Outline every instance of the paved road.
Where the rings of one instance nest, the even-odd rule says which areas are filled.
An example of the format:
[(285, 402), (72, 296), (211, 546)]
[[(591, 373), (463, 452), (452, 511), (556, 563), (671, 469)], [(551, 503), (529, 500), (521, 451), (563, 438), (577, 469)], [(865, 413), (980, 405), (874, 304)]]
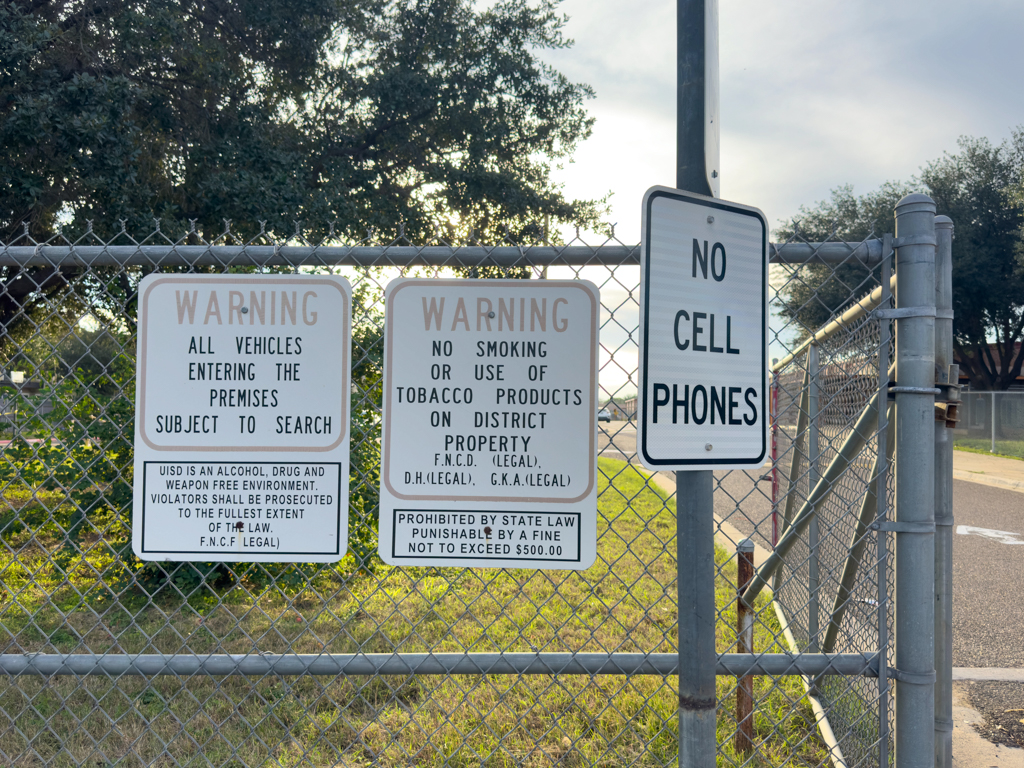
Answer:
[[(954, 534), (954, 667), (1024, 667), (1024, 603), (1020, 586), (1024, 572), (1024, 493), (954, 479), (954, 512), (957, 529), (961, 526), (1020, 535), (1002, 537), (989, 533)], [(720, 483), (715, 500), (715, 512), (767, 548), (771, 547), (770, 482), (765, 477), (766, 470), (715, 474)], [(636, 429), (626, 422), (601, 423), (600, 444), (602, 456), (635, 460)]]
[[(1021, 577), (1024, 572), (1024, 535), (999, 539), (976, 534), (954, 534), (954, 666), (1024, 667), (1024, 600), (1021, 596)], [(973, 483), (954, 480), (954, 499), (955, 531), (961, 526), (1024, 534), (1024, 494)], [(1016, 540), (1018, 544), (1003, 543)]]

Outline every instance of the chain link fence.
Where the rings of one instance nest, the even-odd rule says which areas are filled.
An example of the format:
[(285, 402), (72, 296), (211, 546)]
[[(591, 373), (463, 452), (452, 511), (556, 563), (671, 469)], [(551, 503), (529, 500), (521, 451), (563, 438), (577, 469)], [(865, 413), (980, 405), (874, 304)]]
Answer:
[[(885, 361), (881, 371), (888, 372), (895, 353), (889, 321), (880, 319), (871, 311), (891, 308), (893, 295), (879, 284), (879, 270), (864, 269), (862, 288), (865, 299), (843, 316), (844, 322), (827, 325), (774, 368), (778, 404), (774, 421), (777, 481), (775, 535), (783, 537), (825, 473), (853, 445), (851, 460), (822, 498), (812, 503), (814, 512), (775, 576), (776, 606), (788, 622), (793, 650), (848, 652), (878, 648), (892, 665), (894, 660), (887, 629), (893, 625), (892, 543), (883, 531), (873, 530), (894, 505), (893, 440), (887, 444), (886, 470), (880, 471), (878, 455), (882, 431), (861, 419), (877, 402), (880, 389), (879, 360)], [(820, 699), (846, 765), (879, 764), (890, 751), (887, 685), (862, 677), (830, 677), (808, 682), (808, 688)], [(879, 476), (885, 480), (886, 490), (880, 505), (876, 491)]]
[(963, 403), (955, 432), (955, 445), (962, 449), (987, 452), (1024, 459), (1024, 391), (1010, 391), (997, 392), (969, 391), (963, 393)]
[[(43, 243), (26, 237), (0, 247), (2, 340), (0, 500), (0, 763), (13, 766), (563, 766), (676, 765), (677, 753), (675, 506), (670, 475), (643, 472), (636, 458), (638, 248), (612, 240), (596, 245), (463, 244), (368, 240), (350, 246), (263, 235), (241, 242), (229, 230), (207, 242), (195, 230), (173, 240), (158, 231), (142, 239), (56, 236)], [(736, 544), (747, 536), (759, 546), (758, 561), (786, 541), (777, 569), (759, 562), (758, 577), (772, 581), (752, 602), (754, 654), (843, 653), (809, 676), (792, 655), (751, 667), (754, 717), (748, 746), (736, 742), (738, 672), (721, 656), (718, 681), (719, 765), (860, 765), (888, 763), (890, 751), (889, 689), (883, 665), (892, 663), (891, 535), (870, 528), (893, 503), (885, 434), (869, 417), (892, 353), (890, 323), (870, 314), (891, 304), (881, 242), (809, 244), (796, 239), (773, 249), (774, 306), (771, 347), (785, 357), (776, 367), (775, 460), (757, 471), (716, 472), (718, 652), (738, 653)], [(598, 562), (582, 572), (388, 567), (376, 555), (384, 286), (396, 276), (587, 278), (601, 287), (600, 401), (610, 400), (609, 421), (599, 421)], [(155, 272), (341, 272), (353, 284), (353, 366), (349, 554), (338, 564), (143, 563), (130, 551), (136, 288), (143, 275)], [(824, 333), (807, 323), (793, 296), (816, 297), (822, 281), (845, 286)], [(888, 492), (873, 494), (879, 476)]]

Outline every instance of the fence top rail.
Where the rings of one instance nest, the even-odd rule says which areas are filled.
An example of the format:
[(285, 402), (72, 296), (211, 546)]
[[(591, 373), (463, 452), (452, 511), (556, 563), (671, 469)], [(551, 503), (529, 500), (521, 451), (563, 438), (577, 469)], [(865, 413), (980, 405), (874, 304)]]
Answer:
[[(473, 653), (270, 654), (266, 653), (240, 654), (0, 654), (0, 672), (6, 675), (274, 675), (477, 674), (549, 675), (554, 674), (673, 675), (678, 673), (679, 656), (675, 653)], [(716, 675), (741, 676), (752, 674), (783, 675), (845, 675), (876, 677), (878, 673), (878, 652), (824, 654), (802, 653), (728, 653), (717, 656)]]
[[(781, 359), (771, 367), (773, 372), (781, 371), (793, 361), (805, 353), (812, 344), (820, 344), (833, 336), (841, 330), (859, 321), (873, 310), (878, 307), (882, 299), (882, 286), (878, 286), (874, 290), (848, 309), (840, 316), (817, 331), (814, 335), (807, 338), (789, 354)], [(895, 275), (890, 278), (890, 291), (896, 291), (897, 279)]]
[[(551, 246), (476, 245), (468, 246), (444, 245), (436, 246), (391, 245), (369, 246), (244, 245), (233, 246), (221, 245), (130, 244), (126, 245), (0, 245), (0, 267), (31, 267), (220, 266), (350, 266), (377, 267), (493, 265), (497, 266), (596, 265), (613, 266), (636, 265), (640, 263), (640, 247), (619, 244)], [(881, 259), (881, 243), (878, 239), (849, 244), (841, 242), (769, 244), (769, 262), (796, 265), (858, 263), (871, 268)]]

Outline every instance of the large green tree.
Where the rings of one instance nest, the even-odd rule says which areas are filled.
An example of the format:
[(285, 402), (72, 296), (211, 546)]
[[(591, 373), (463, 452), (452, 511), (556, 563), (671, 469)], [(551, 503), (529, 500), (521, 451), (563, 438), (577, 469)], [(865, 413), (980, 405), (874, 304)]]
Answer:
[[(957, 150), (925, 165), (919, 178), (906, 183), (889, 183), (866, 195), (856, 196), (848, 185), (833, 191), (831, 199), (803, 209), (797, 217), (783, 223), (776, 235), (778, 239), (800, 237), (813, 241), (842, 238), (852, 242), (894, 230), (893, 208), (900, 198), (911, 191), (922, 191), (934, 197), (938, 213), (948, 215), (954, 222), (953, 259), (954, 344), (961, 368), (976, 389), (1006, 389), (1016, 380), (1024, 363), (1021, 343), (1024, 332), (1024, 254), (1021, 244), (1024, 221), (1024, 132), (1017, 130), (1010, 139), (996, 146), (986, 139), (962, 137)], [(782, 285), (779, 296), (780, 313), (792, 321), (802, 335), (815, 330), (877, 283), (877, 274), (854, 262), (836, 268), (818, 265), (803, 268)]]
[[(151, 235), (159, 218), (163, 237), (238, 242), (257, 236), (290, 236), (300, 220), (303, 236), (315, 241), (328, 236), (362, 239), (369, 228), (422, 242), (432, 237), (537, 240), (548, 223), (593, 221), (596, 205), (566, 199), (551, 177), (552, 164), (567, 158), (593, 125), (584, 108), (590, 87), (571, 82), (541, 60), (544, 50), (568, 46), (556, 0), (503, 0), (482, 11), (469, 0), (14, 0), (0, 6), (0, 242), (24, 244), (51, 239), (59, 223), (72, 240), (90, 231), (106, 242), (122, 229), (137, 240)], [(129, 311), (132, 292), (125, 275), (98, 287), (74, 268), (0, 268), (0, 344), (37, 309), (86, 290)]]
[(1024, 356), (1021, 343), (1024, 326), (1024, 270), (1016, 250), (1024, 223), (1024, 204), (1013, 192), (1024, 182), (1024, 132), (1017, 130), (1010, 139), (997, 146), (984, 139), (964, 138), (959, 141), (959, 150), (929, 164), (923, 169), (922, 178), (928, 192), (936, 201), (938, 212), (949, 216), (954, 221), (953, 270), (954, 344), (962, 370), (969, 376), (972, 388), (1002, 390), (1014, 383), (1021, 372)]
[(493, 234), (507, 226), (520, 233), (547, 217), (563, 222), (593, 215), (593, 206), (566, 200), (551, 181), (550, 163), (566, 156), (590, 131), (591, 121), (582, 107), (590, 88), (570, 82), (540, 59), (543, 50), (567, 45), (555, 0), (506, 0), (480, 12), (470, 0), (127, 0), (17, 0), (0, 5), (0, 234), (8, 242), (26, 222), (37, 237), (48, 237), (59, 217), (112, 233), (124, 218), (129, 232), (149, 232), (154, 215), (177, 226), (196, 219), (201, 232), (218, 233), (227, 217), (242, 237), (257, 230), (259, 220), (289, 232), (296, 218), (311, 223), (338, 222), (336, 231), (362, 237), (367, 226), (403, 226), (410, 237), (433, 235), (438, 224)]
[[(799, 215), (783, 223), (772, 233), (776, 242), (809, 242), (844, 241), (852, 245), (894, 230), (893, 209), (897, 201), (906, 194), (917, 189), (916, 185), (890, 182), (873, 192), (860, 196), (855, 195), (852, 186), (846, 185), (833, 190), (830, 199), (811, 207), (801, 207)], [(782, 267), (773, 268), (773, 280), (778, 286), (778, 304), (780, 314), (789, 320), (798, 338), (804, 338), (824, 325), (847, 306), (877, 285), (878, 270), (869, 268), (856, 258), (850, 258), (846, 263), (835, 265), (812, 264), (794, 269)]]
[[(159, 218), (162, 238), (234, 243), (290, 236), (298, 220), (304, 237), (363, 239), (369, 227), (394, 237), (400, 225), (409, 240), (480, 238), (536, 241), (548, 223), (593, 221), (597, 205), (566, 199), (552, 179), (552, 165), (567, 157), (592, 128), (583, 103), (592, 93), (543, 63), (544, 50), (566, 46), (556, 0), (502, 0), (481, 11), (472, 0), (6, 0), (0, 8), (0, 243), (48, 241), (62, 224), (65, 238), (122, 242), (151, 235)], [(169, 579), (186, 593), (231, 571), (219, 565), (142, 566), (130, 556), (126, 522), (131, 502), (134, 290), (142, 270), (0, 267), (0, 341), (41, 378), (55, 381), (53, 417), (20, 431), (49, 430), (59, 439), (51, 448), (20, 444), (0, 462), (0, 481), (31, 486), (56, 476), (73, 501), (74, 519), (60, 524), (101, 540), (93, 546), (67, 536), (59, 563), (70, 568), (86, 547), (110, 547), (138, 584), (157, 589)], [(380, 299), (365, 280), (356, 290), (352, 419), (351, 549), (361, 567), (372, 559), (379, 447), (374, 441), (380, 393)], [(102, 332), (88, 333), (77, 324), (87, 312), (101, 318)], [(271, 568), (253, 565), (251, 572), (266, 576)]]

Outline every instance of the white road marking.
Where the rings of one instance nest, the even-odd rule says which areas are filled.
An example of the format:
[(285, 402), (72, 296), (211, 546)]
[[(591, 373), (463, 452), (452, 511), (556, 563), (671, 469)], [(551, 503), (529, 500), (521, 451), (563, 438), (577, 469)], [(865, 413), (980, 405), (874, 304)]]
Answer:
[(962, 535), (975, 535), (995, 540), (1007, 545), (1024, 545), (1024, 541), (1017, 540), (1022, 534), (1018, 533), (1002, 531), (971, 526), (961, 525), (957, 526), (956, 533)]

